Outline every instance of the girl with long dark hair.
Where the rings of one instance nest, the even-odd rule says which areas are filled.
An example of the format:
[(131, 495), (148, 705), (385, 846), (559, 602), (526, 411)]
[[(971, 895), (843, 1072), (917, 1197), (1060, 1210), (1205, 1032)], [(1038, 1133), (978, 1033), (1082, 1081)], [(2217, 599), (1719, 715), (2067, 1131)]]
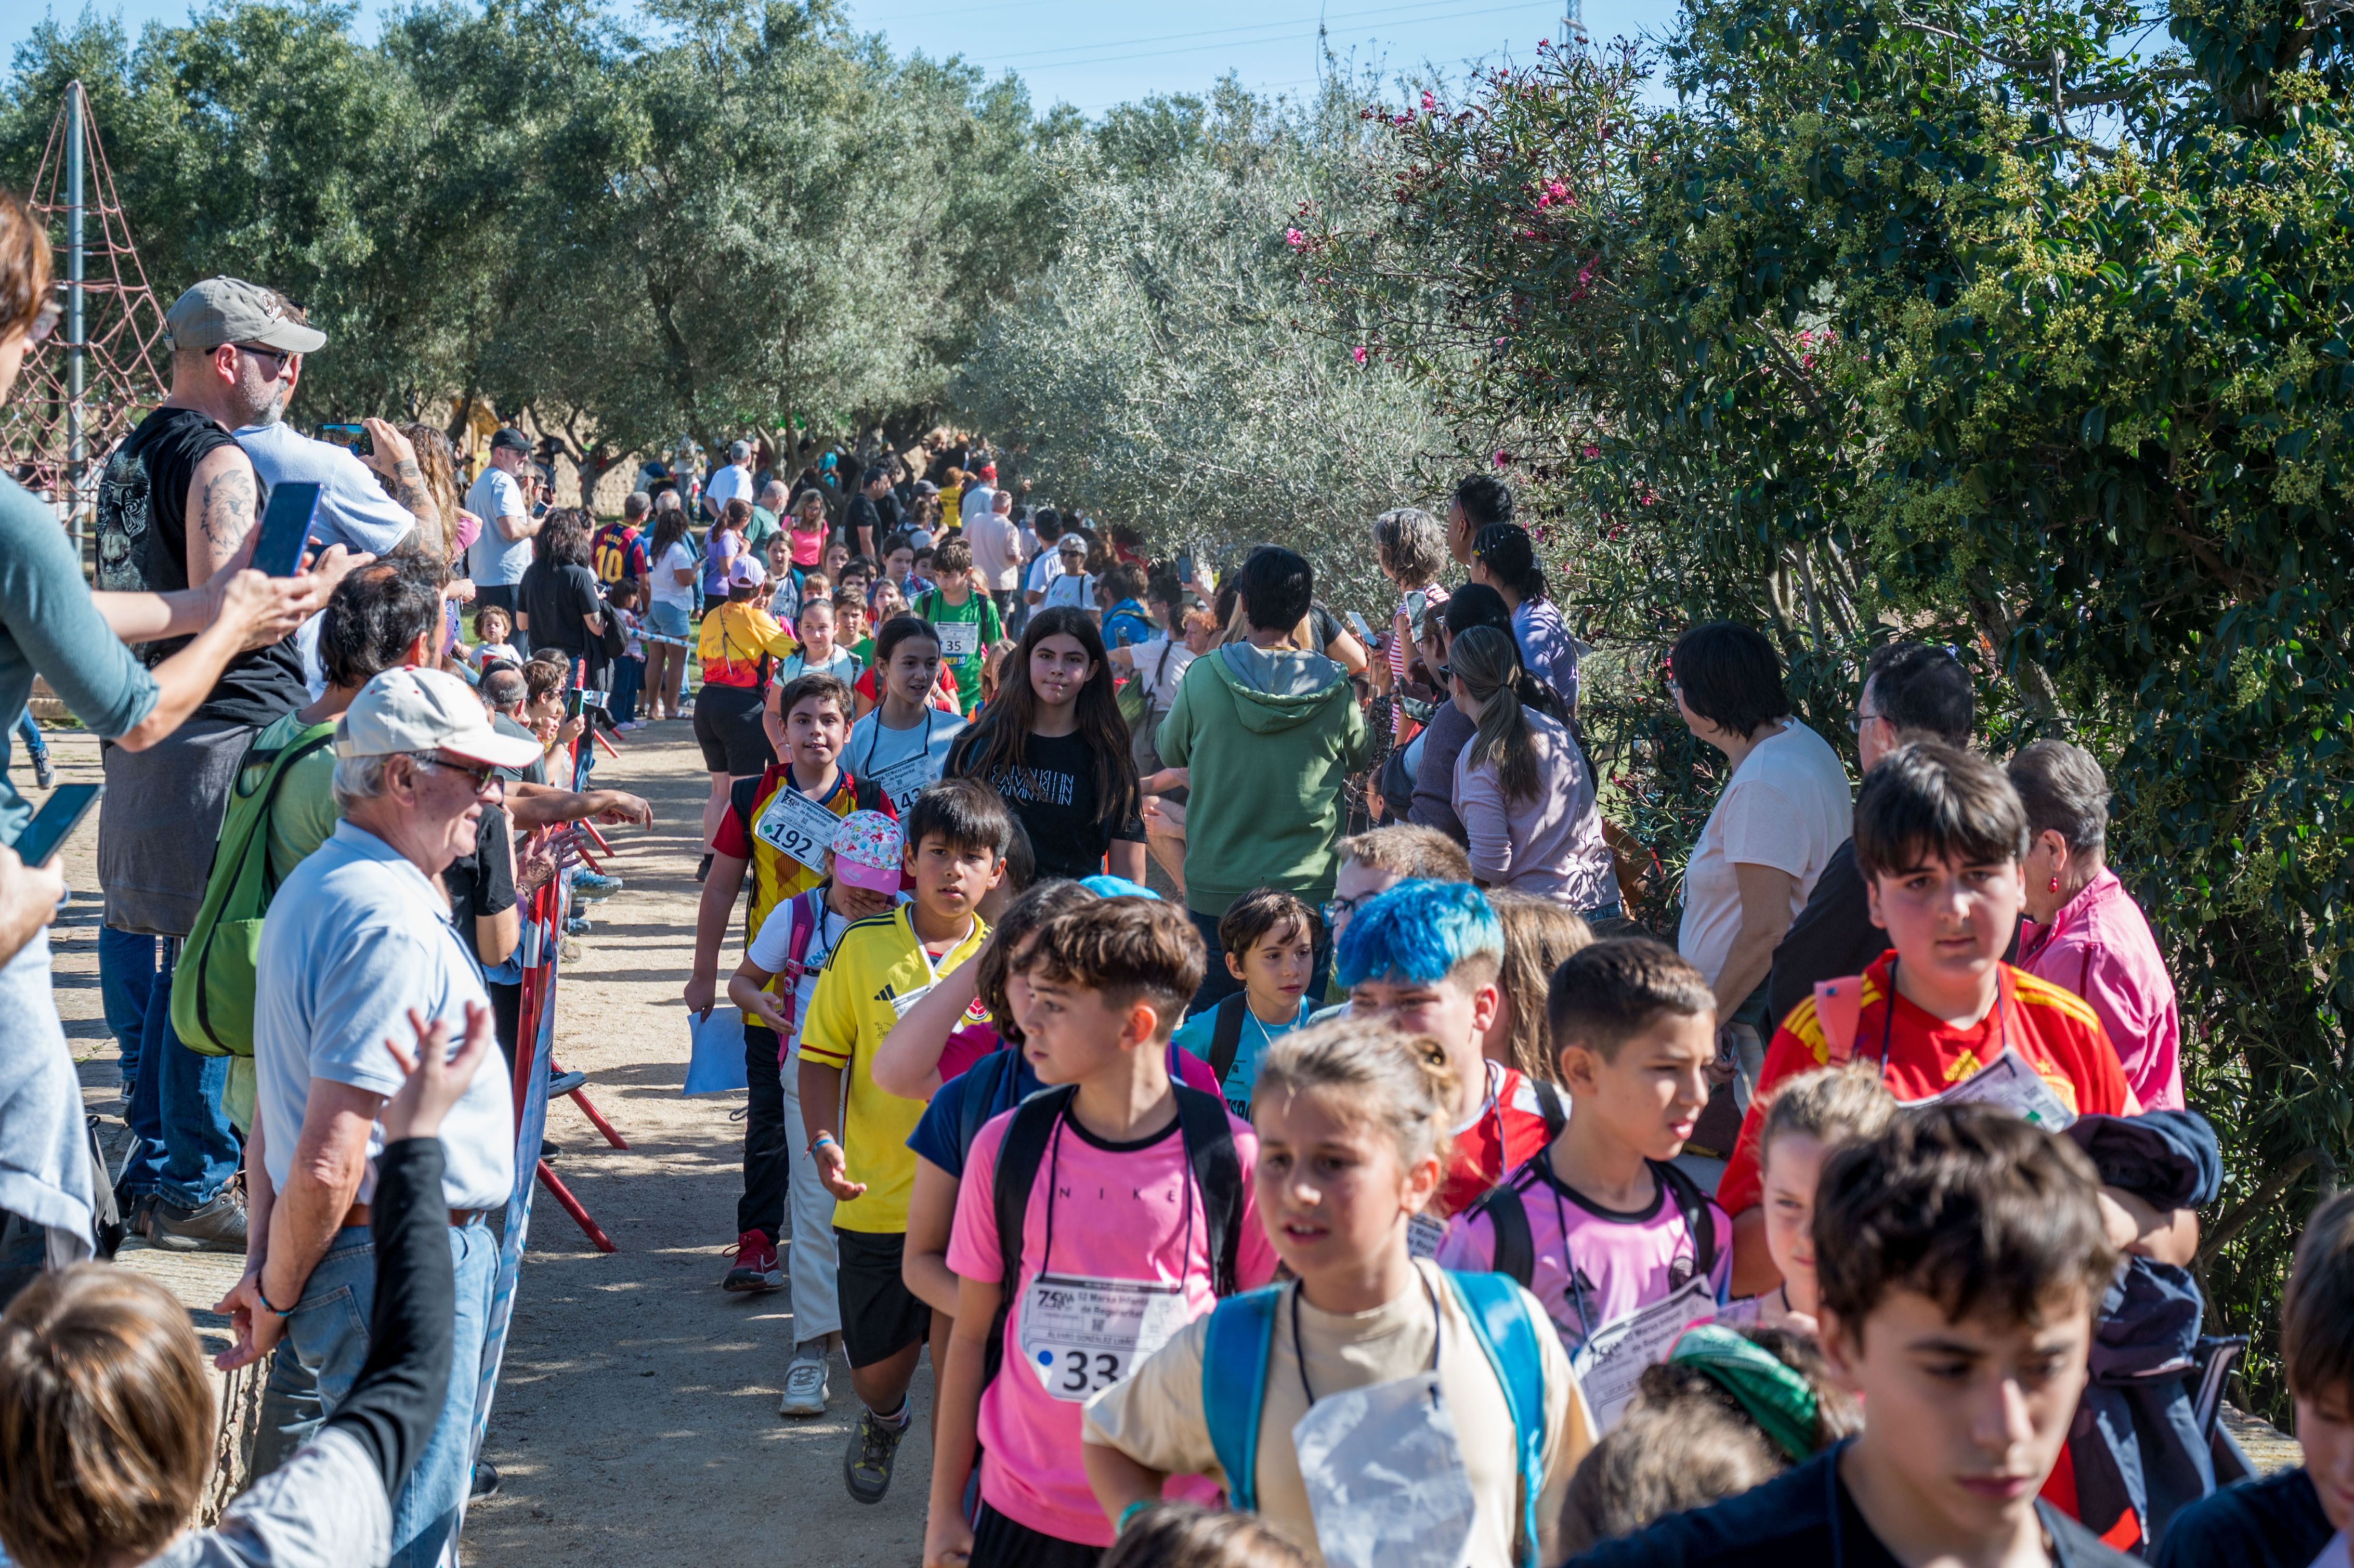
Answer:
[(525, 650), (554, 650), (568, 662), (586, 660), (592, 665), (602, 664), (601, 639), (604, 606), (589, 560), (588, 514), (579, 508), (552, 509), (535, 540), (535, 557), (517, 588), (517, 628)]
[(999, 689), (950, 750), (946, 776), (977, 778), (996, 789), (1020, 818), (1033, 843), (1040, 877), (1083, 877), (1101, 871), (1108, 853), (1111, 873), (1141, 883), (1145, 874), (1144, 831), (1128, 727), (1118, 709), (1112, 676), (1100, 635), (1086, 611), (1061, 606), (1036, 612), (1003, 668)]
[(692, 631), (698, 565), (685, 513), (673, 501), (668, 505), (657, 504), (652, 535), (648, 552), (652, 588), (645, 617), (647, 660), (645, 682), (652, 720), (674, 719), (681, 716), (688, 639)]
[(1470, 568), (1471, 581), (1493, 588), (1511, 609), (1512, 630), (1527, 670), (1555, 694), (1564, 713), (1575, 719), (1578, 680), (1576, 643), (1558, 609), (1549, 599), (1545, 576), (1527, 531), (1517, 524), (1499, 523), (1484, 526), (1474, 538)]

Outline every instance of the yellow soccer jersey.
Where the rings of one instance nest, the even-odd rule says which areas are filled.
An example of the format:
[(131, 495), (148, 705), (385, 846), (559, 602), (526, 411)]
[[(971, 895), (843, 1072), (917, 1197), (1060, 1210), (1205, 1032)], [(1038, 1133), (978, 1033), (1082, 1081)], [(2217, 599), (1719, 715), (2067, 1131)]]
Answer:
[(841, 1135), (850, 1180), (866, 1184), (864, 1195), (836, 1206), (834, 1224), (842, 1230), (884, 1234), (906, 1232), (916, 1157), (906, 1144), (923, 1116), (925, 1102), (887, 1094), (871, 1081), (873, 1054), (907, 1008), (944, 974), (977, 950), (987, 936), (987, 924), (976, 917), (969, 934), (934, 963), (910, 924), (915, 906), (904, 904), (892, 913), (855, 922), (844, 931), (815, 988), (799, 1047), (806, 1059), (845, 1071), (847, 1095)]

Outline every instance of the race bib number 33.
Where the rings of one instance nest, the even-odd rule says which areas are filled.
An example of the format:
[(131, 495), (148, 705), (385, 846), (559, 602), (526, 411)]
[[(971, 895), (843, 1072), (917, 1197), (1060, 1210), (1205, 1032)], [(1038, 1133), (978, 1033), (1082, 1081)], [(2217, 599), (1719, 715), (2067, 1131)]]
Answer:
[(1022, 1354), (1051, 1397), (1076, 1404), (1120, 1381), (1141, 1361), (1167, 1343), (1188, 1320), (1183, 1297), (1179, 1287), (1150, 1283), (1042, 1274), (1032, 1279), (1023, 1297), (1020, 1337)]

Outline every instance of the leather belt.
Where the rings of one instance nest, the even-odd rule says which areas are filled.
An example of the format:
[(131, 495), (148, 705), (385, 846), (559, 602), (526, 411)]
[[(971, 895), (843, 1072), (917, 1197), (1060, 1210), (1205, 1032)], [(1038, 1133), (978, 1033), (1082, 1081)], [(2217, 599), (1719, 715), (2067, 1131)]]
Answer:
[[(372, 1209), (369, 1203), (355, 1203), (345, 1213), (341, 1224), (345, 1227), (368, 1227), (372, 1225)], [(448, 1224), (452, 1227), (462, 1227), (479, 1220), (486, 1220), (492, 1210), (463, 1210), (451, 1209), (446, 1211)]]

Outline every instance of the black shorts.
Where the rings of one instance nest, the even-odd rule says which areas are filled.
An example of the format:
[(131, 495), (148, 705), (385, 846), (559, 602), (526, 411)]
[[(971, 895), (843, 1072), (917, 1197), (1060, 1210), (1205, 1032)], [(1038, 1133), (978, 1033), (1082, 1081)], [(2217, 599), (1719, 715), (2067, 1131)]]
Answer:
[(701, 748), (707, 771), (738, 777), (758, 776), (777, 760), (762, 724), (764, 698), (758, 689), (705, 683), (695, 695), (692, 731)]
[(1108, 1549), (1079, 1543), (1043, 1533), (1010, 1519), (983, 1501), (973, 1527), (974, 1541), (969, 1568), (1096, 1568)]
[(838, 1266), (837, 1289), (844, 1351), (851, 1368), (857, 1369), (884, 1361), (910, 1346), (924, 1343), (929, 1337), (931, 1309), (908, 1289), (902, 1276), (905, 1233), (862, 1233), (837, 1229)]

